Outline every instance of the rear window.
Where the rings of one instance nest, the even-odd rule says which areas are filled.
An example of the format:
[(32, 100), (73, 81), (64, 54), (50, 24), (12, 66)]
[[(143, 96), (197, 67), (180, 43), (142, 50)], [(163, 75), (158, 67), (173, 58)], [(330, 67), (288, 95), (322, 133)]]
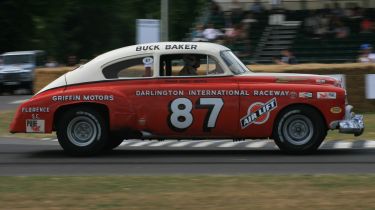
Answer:
[(142, 57), (134, 58), (120, 61), (116, 63), (112, 64), (108, 66), (103, 69), (103, 74), (107, 79), (126, 78), (148, 77), (154, 76), (153, 75), (153, 68), (154, 60), (152, 56), (144, 56)]

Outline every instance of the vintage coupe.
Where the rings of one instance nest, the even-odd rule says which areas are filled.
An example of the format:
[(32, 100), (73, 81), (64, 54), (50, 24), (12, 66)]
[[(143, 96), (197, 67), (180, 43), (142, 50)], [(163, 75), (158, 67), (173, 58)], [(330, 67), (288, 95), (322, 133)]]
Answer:
[(60, 77), (45, 87), (29, 100), (20, 106), (10, 127), (10, 133), (48, 133), (56, 131), (59, 143), (67, 153), (75, 155), (91, 155), (116, 147), (125, 139), (133, 138), (138, 139), (259, 139), (273, 138), (281, 150), (293, 153), (305, 153), (315, 151), (325, 138), (329, 129), (339, 129), (342, 133), (362, 134), (364, 127), (362, 115), (355, 115), (351, 112), (352, 108), (346, 101), (346, 91), (341, 86), (341, 82), (329, 76), (279, 73), (253, 73), (226, 47), (212, 43), (192, 42), (164, 42), (130, 46), (108, 52), (97, 57), (86, 64)]

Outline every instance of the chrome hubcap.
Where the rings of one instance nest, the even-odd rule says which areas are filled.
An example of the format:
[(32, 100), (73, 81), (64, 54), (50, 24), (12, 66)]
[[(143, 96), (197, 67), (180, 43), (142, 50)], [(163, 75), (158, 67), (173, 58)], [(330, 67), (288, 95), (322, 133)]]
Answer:
[(311, 139), (313, 135), (313, 125), (311, 120), (305, 116), (303, 115), (293, 115), (288, 118), (285, 122), (283, 127), (283, 131), (285, 138), (285, 140), (295, 145), (302, 145), (308, 143)]
[(89, 145), (95, 140), (95, 136), (96, 138), (98, 132), (97, 127), (95, 123), (91, 118), (84, 116), (79, 116), (70, 121), (67, 128), (67, 132), (70, 142), (77, 146), (83, 147)]

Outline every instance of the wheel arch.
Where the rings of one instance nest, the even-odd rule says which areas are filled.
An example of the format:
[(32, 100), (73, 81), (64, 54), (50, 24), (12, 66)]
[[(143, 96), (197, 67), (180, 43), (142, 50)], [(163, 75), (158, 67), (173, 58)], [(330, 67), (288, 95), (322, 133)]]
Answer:
[(102, 114), (102, 116), (108, 121), (108, 127), (110, 122), (109, 119), (109, 109), (106, 105), (98, 103), (86, 102), (82, 103), (79, 103), (69, 104), (58, 107), (58, 109), (54, 112), (53, 119), (53, 130), (56, 131), (56, 129), (57, 121), (64, 112), (65, 111), (71, 109), (69, 108), (85, 107), (89, 107), (96, 110), (97, 111)]
[[(273, 123), (272, 129), (273, 131), (275, 130), (274, 128), (276, 125), (278, 120), (280, 119), (281, 115), (285, 110), (292, 109), (295, 107), (307, 107), (312, 109), (316, 111), (324, 121), (325, 122), (325, 126), (328, 130), (327, 120), (320, 109), (315, 106), (311, 105), (312, 104), (302, 103), (293, 103), (295, 104), (290, 104), (286, 106), (279, 110), (277, 114)], [(273, 138), (274, 134), (272, 131), (272, 136)]]

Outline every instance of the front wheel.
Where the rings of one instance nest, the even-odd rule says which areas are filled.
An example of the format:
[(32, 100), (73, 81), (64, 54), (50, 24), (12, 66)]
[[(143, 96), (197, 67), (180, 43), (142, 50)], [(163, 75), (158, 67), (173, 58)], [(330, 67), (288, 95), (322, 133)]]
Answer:
[(84, 155), (93, 155), (102, 152), (106, 144), (108, 133), (107, 123), (102, 115), (94, 109), (87, 107), (81, 107), (79, 108), (75, 108), (63, 113), (57, 125), (57, 134), (58, 140), (63, 149), (70, 154), (79, 156)]
[(318, 111), (310, 107), (304, 106), (295, 106), (282, 111), (278, 116), (273, 130), (273, 135), (275, 142), (281, 150), (290, 153), (310, 153), (316, 151), (317, 149), (325, 138), (327, 134), (327, 130), (324, 119)]

